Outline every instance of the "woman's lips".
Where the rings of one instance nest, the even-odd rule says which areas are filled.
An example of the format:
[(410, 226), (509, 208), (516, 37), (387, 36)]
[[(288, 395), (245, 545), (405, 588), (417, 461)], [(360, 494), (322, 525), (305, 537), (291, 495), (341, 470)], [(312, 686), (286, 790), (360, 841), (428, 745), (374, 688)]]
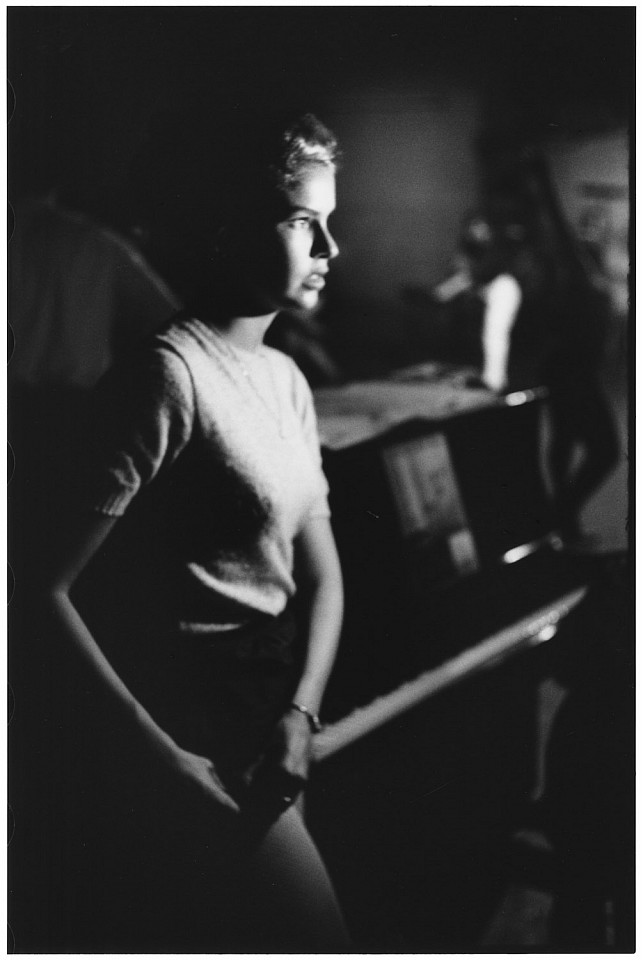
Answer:
[(320, 274), (313, 274), (306, 279), (303, 284), (306, 288), (314, 290), (321, 290), (325, 285), (325, 278)]

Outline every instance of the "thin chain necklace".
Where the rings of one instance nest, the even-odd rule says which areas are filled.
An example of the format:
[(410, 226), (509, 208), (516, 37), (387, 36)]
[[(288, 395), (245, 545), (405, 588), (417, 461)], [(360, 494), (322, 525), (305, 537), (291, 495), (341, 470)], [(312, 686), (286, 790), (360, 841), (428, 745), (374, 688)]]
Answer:
[(277, 423), (280, 437), (285, 438), (284, 421), (271, 365), (268, 357), (262, 351), (258, 353), (266, 363), (272, 391), (277, 408), (272, 407), (267, 401), (255, 383), (249, 370), (237, 349), (220, 333), (210, 327), (225, 355), (238, 367), (245, 381), (273, 420)]

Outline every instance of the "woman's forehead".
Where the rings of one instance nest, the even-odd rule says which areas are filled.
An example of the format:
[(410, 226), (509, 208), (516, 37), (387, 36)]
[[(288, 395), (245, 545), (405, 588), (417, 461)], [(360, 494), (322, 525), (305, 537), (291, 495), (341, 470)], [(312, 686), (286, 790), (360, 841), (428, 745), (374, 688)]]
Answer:
[(323, 212), (327, 212), (329, 206), (334, 209), (335, 201), (335, 171), (334, 166), (318, 163), (310, 163), (302, 167), (294, 180), (283, 189), (283, 195), (289, 205)]

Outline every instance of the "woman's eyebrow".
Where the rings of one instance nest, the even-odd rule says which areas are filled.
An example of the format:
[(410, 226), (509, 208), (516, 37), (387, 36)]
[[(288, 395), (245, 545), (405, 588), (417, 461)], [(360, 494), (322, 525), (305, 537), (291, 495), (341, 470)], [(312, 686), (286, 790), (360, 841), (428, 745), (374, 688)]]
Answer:
[(318, 216), (319, 212), (314, 209), (305, 206), (297, 205), (288, 205), (288, 211), (289, 215), (296, 213), (308, 213), (312, 215)]
[[(286, 210), (286, 216), (292, 216), (296, 214), (305, 213), (318, 218), (322, 216), (322, 212), (314, 208), (297, 205), (292, 205), (288, 204)], [(334, 211), (335, 207), (328, 212), (327, 216), (331, 216)]]

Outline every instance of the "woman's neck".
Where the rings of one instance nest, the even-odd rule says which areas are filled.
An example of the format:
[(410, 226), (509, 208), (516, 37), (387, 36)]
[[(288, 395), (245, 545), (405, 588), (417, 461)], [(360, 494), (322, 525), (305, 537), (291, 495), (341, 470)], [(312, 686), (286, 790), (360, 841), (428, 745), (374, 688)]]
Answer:
[(247, 351), (254, 352), (260, 349), (267, 331), (276, 315), (276, 311), (265, 313), (260, 311), (239, 309), (239, 300), (225, 295), (225, 291), (221, 291), (217, 297), (213, 298), (216, 305), (213, 309), (197, 309), (193, 312), (234, 346)]
[(233, 346), (246, 351), (255, 352), (259, 350), (263, 343), (264, 337), (276, 314), (272, 313), (264, 316), (246, 316), (226, 317), (218, 316), (208, 317), (206, 321), (216, 332), (230, 342)]

